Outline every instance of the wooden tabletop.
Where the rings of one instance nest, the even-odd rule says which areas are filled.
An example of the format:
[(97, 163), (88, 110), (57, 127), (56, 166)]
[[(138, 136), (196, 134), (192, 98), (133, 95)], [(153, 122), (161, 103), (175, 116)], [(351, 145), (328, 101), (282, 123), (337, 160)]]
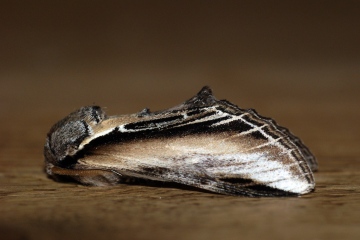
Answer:
[[(1, 115), (0, 137), (0, 239), (94, 239), (98, 238), (127, 239), (354, 239), (360, 239), (360, 93), (360, 54), (358, 29), (351, 24), (360, 19), (352, 5), (332, 5), (324, 10), (322, 4), (272, 7), (270, 11), (250, 3), (219, 5), (213, 3), (204, 10), (204, 3), (176, 5), (160, 3), (140, 6), (129, 3), (83, 6), (84, 2), (69, 1), (65, 6), (40, 4), (20, 6), (10, 3), (5, 7), (3, 26), (7, 34), (1, 38), (0, 99)], [(170, 185), (120, 185), (112, 187), (89, 187), (71, 183), (59, 183), (48, 178), (44, 172), (43, 146), (47, 132), (54, 123), (81, 106), (95, 104), (105, 107), (109, 115), (133, 113), (147, 107), (154, 111), (174, 106), (196, 94), (204, 84), (211, 86), (216, 97), (228, 100), (242, 108), (254, 108), (262, 115), (271, 117), (301, 138), (319, 160), (319, 171), (315, 173), (316, 191), (300, 197), (280, 198), (254, 198), (227, 196)], [(21, 22), (15, 16), (23, 16)]]

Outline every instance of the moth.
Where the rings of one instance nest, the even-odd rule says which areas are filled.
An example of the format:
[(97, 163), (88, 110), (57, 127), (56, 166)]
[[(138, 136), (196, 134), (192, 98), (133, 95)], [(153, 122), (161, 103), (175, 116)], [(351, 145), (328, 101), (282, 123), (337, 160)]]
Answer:
[(147, 108), (135, 114), (112, 116), (107, 116), (99, 106), (87, 106), (73, 112), (53, 126), (48, 134), (44, 148), (45, 168), (48, 175), (56, 180), (71, 179), (83, 184), (101, 186), (112, 185), (136, 179), (177, 183), (222, 194), (252, 196), (283, 196), (307, 194), (315, 189), (315, 183), (313, 173), (318, 167), (316, 159), (302, 141), (272, 119), (260, 116), (253, 108), (245, 110), (225, 100), (217, 100), (209, 87), (204, 87), (197, 95), (179, 105), (162, 111), (150, 112)]

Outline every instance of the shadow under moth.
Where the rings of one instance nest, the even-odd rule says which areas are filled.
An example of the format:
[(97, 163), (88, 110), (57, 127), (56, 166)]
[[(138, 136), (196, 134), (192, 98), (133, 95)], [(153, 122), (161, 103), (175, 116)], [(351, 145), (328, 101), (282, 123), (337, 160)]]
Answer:
[(283, 196), (307, 194), (315, 188), (313, 172), (317, 170), (316, 159), (302, 142), (285, 128), (278, 126), (274, 120), (260, 116), (254, 109), (244, 110), (225, 100), (217, 100), (209, 87), (204, 87), (197, 95), (179, 105), (163, 111), (151, 112), (146, 108), (136, 114), (109, 116), (98, 106), (83, 107), (69, 115), (54, 125), (48, 134), (44, 150), (46, 169), (47, 174), (56, 180), (71, 179), (86, 185), (94, 185), (98, 186), (113, 185), (133, 179), (141, 179), (177, 183), (223, 194), (251, 196)]

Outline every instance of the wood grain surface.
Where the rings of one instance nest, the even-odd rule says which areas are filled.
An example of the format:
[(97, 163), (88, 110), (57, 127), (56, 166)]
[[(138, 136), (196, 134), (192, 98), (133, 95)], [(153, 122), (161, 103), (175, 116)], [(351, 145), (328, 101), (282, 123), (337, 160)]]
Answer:
[[(161, 1), (134, 3), (130, 1), (96, 3), (85, 1), (55, 1), (50, 4), (40, 1), (25, 4), (21, 1), (4, 2), (1, 7), (0, 72), (0, 231), (1, 239), (247, 239), (360, 239), (360, 93), (360, 57), (359, 4), (355, 1), (323, 4), (303, 1), (291, 4), (279, 1), (272, 2), (230, 1), (225, 4), (187, 1), (178, 4)], [(81, 106), (96, 104), (105, 107), (109, 115), (137, 112), (146, 107), (154, 111), (174, 106), (194, 95), (204, 85), (212, 86), (216, 98), (226, 99), (243, 108), (254, 108), (262, 115), (274, 118), (279, 124), (287, 127), (304, 141), (318, 158), (320, 170), (315, 175), (317, 185), (315, 192), (296, 198), (253, 198), (226, 196), (168, 184), (156, 185), (121, 185), (113, 187), (87, 187), (72, 183), (59, 183), (47, 178), (43, 170), (43, 146), (47, 132), (54, 123)]]

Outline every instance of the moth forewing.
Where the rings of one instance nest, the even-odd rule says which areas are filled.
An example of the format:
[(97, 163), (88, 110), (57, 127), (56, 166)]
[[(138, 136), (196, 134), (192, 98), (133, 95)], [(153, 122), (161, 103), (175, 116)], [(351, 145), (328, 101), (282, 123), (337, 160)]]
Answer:
[[(151, 113), (146, 109), (137, 114), (107, 117), (90, 126), (92, 131), (87, 131), (86, 136), (81, 136), (81, 141), (76, 141), (68, 146), (77, 151), (59, 160), (59, 156), (67, 155), (49, 148), (57, 143), (45, 145), (46, 160), (48, 164), (54, 164), (63, 169), (70, 169), (76, 171), (86, 171), (87, 174), (78, 174), (74, 179), (85, 184), (97, 185), (114, 184), (126, 178), (140, 178), (161, 181), (175, 182), (212, 191), (226, 194), (256, 196), (269, 196), (298, 195), (308, 193), (314, 189), (315, 183), (311, 168), (316, 170), (317, 164), (315, 158), (299, 139), (291, 134), (287, 129), (278, 126), (273, 120), (259, 116), (254, 110), (243, 110), (228, 102), (216, 100), (211, 93), (210, 88), (204, 87), (197, 95), (180, 105), (161, 112)], [(58, 132), (56, 128), (50, 132), (49, 137)], [(68, 118), (67, 124), (71, 124), (72, 118)], [(49, 171), (50, 176), (57, 173)], [(89, 174), (92, 169), (97, 171)], [(61, 172), (66, 176), (66, 170)]]
[[(233, 139), (226, 136), (231, 134), (200, 134), (192, 136), (175, 137), (164, 140), (159, 138), (147, 139), (120, 144), (108, 144), (88, 150), (88, 154), (78, 162), (86, 166), (90, 166), (95, 169), (100, 168), (112, 169), (127, 174), (131, 177), (135, 174), (139, 177), (155, 180), (176, 182), (218, 192), (226, 192), (226, 187), (233, 187), (233, 194), (266, 195), (261, 189), (267, 186), (275, 192), (287, 192), (297, 194), (308, 193), (314, 186), (307, 180), (298, 164), (285, 153), (279, 154), (278, 158), (271, 157), (265, 147), (260, 151), (251, 150), (245, 141), (241, 144)], [(211, 186), (207, 182), (214, 182)]]

